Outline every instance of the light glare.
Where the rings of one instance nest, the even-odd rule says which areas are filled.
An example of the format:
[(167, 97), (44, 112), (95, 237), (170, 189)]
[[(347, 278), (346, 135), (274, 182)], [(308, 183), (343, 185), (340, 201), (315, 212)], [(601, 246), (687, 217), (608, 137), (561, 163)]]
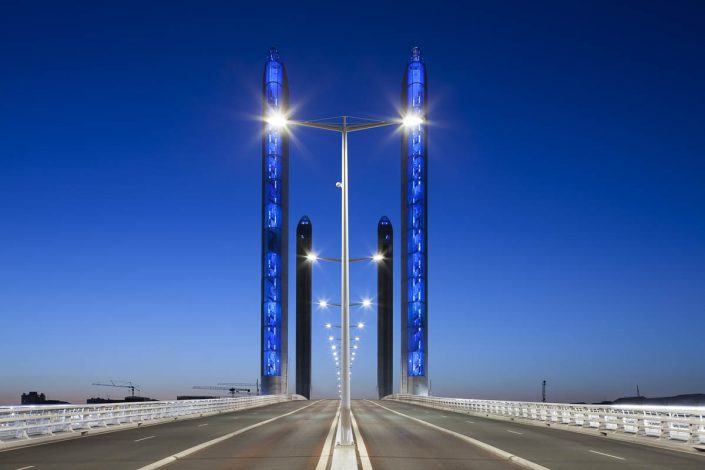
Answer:
[(266, 118), (266, 122), (272, 127), (276, 129), (281, 129), (286, 125), (287, 121), (286, 117), (282, 114), (278, 112), (273, 112)]
[(408, 128), (410, 128), (415, 127), (420, 125), (424, 122), (422, 118), (420, 116), (411, 114), (406, 116), (405, 116), (402, 121), (403, 125)]

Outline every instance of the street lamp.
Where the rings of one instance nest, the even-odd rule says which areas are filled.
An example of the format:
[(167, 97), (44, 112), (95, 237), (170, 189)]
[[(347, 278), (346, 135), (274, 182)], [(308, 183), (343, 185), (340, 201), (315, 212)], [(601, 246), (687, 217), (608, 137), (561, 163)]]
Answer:
[[(341, 181), (337, 185), (341, 190), (341, 291), (342, 369), (346, 371), (350, 370), (349, 311), (350, 306), (349, 297), (349, 259), (348, 218), (348, 133), (382, 127), (402, 124), (407, 127), (415, 127), (423, 123), (423, 119), (416, 113), (405, 117), (400, 121), (369, 120), (365, 119), (364, 122), (350, 122), (350, 116), (342, 116), (332, 119), (313, 121), (302, 121), (290, 120), (284, 115), (271, 109), (266, 118), (267, 123), (274, 128), (283, 129), (289, 125), (307, 127), (337, 132), (341, 134)], [(340, 419), (340, 445), (353, 445), (353, 438), (351, 422), (350, 381), (348, 374), (342, 374), (343, 379), (342, 384)]]

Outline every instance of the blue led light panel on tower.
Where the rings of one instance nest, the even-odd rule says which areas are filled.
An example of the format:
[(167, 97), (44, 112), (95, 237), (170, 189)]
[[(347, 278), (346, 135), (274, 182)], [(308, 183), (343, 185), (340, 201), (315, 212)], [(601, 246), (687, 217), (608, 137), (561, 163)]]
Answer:
[(409, 129), (406, 142), (407, 154), (407, 219), (406, 223), (407, 233), (407, 264), (406, 268), (407, 292), (401, 294), (407, 296), (407, 376), (426, 376), (427, 309), (426, 294), (427, 290), (426, 209), (426, 140), (425, 127), (426, 101), (425, 66), (418, 48), (414, 48), (407, 68), (406, 113), (421, 118), (420, 123)]
[[(282, 198), (283, 176), (283, 128), (278, 128), (270, 124), (265, 124), (264, 151), (263, 251), (263, 339), (263, 376), (281, 376), (282, 322), (282, 276), (286, 274), (282, 272), (283, 226), (283, 202)], [(284, 70), (276, 51), (270, 51), (270, 56), (265, 68), (265, 84), (264, 88), (265, 114), (284, 113)]]

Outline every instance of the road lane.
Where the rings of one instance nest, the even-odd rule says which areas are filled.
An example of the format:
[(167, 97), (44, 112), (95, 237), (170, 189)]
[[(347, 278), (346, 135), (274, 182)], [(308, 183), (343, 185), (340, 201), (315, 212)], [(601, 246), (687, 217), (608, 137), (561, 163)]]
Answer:
[(180, 420), (168, 423), (89, 436), (0, 452), (0, 470), (16, 470), (23, 467), (28, 467), (38, 470), (114, 470), (135, 469), (201, 443), (311, 404), (308, 400), (275, 404), (264, 407), (187, 420)]
[(705, 469), (705, 455), (691, 454), (627, 442), (545, 427), (540, 427), (514, 421), (496, 420), (475, 416), (468, 420), (468, 415), (444, 410), (437, 410), (406, 403), (384, 400), (376, 403), (391, 409), (465, 435), (554, 470), (591, 470), (597, 468), (601, 470), (700, 470)]
[(353, 412), (364, 440), (371, 463), (374, 470), (396, 470), (402, 468), (406, 470), (465, 469), (500, 470), (510, 469), (515, 470), (521, 468), (489, 452), (472, 445), (460, 439), (437, 431), (404, 417), (394, 414), (366, 401), (354, 400), (353, 405)]
[(263, 469), (282, 470), (315, 469), (323, 450), (324, 444), (339, 405), (338, 400), (323, 400), (310, 407), (297, 413), (249, 431), (243, 434), (206, 448), (168, 465), (167, 470), (180, 470), (203, 469), (214, 470)]

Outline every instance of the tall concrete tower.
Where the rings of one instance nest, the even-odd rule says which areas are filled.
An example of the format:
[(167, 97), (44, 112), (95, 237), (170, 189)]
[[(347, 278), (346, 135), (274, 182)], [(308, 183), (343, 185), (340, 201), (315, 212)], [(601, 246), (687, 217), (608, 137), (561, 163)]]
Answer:
[[(261, 345), (261, 374), (262, 394), (287, 394), (288, 384), (288, 328), (288, 281), (288, 137), (285, 130), (269, 124), (263, 119), (262, 140), (262, 235), (261, 316), (262, 326)], [(263, 88), (263, 113), (265, 118), (273, 114), (286, 113), (288, 105), (288, 85), (286, 71), (276, 49), (270, 49), (264, 69)]]
[(383, 256), (377, 265), (377, 329), (378, 333), (377, 356), (377, 384), (378, 398), (382, 398), (393, 393), (393, 233), (391, 221), (385, 216), (379, 220), (377, 231), (377, 254)]
[(310, 399), (311, 395), (311, 343), (312, 325), (311, 321), (312, 307), (312, 263), (305, 257), (312, 252), (312, 225), (310, 220), (307, 216), (303, 216), (298, 223), (296, 233), (296, 388), (296, 393)]
[(401, 106), (404, 116), (414, 116), (419, 118), (419, 124), (403, 130), (401, 142), (401, 171), (402, 175), (401, 200), (401, 242), (402, 252), (401, 267), (402, 271), (401, 290), (401, 393), (420, 395), (428, 395), (428, 317), (427, 284), (428, 278), (427, 223), (427, 86), (425, 65), (419, 47), (413, 47), (402, 81)]

